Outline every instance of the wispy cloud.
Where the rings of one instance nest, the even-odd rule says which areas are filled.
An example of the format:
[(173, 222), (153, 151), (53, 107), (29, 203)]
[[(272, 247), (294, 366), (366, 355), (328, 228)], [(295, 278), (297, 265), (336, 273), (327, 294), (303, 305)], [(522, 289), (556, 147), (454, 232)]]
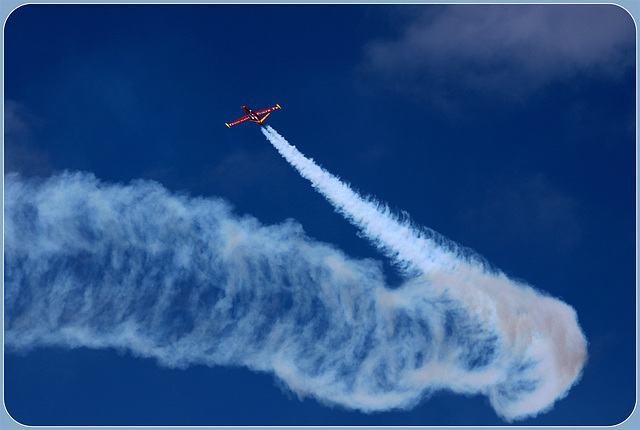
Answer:
[(13, 100), (4, 100), (4, 167), (6, 172), (19, 172), (24, 174), (37, 175), (45, 175), (50, 173), (52, 169), (48, 155), (43, 151), (36, 147), (32, 143), (32, 128), (38, 125), (39, 120), (27, 110), (25, 106)]
[(632, 17), (620, 7), (612, 5), (453, 5), (443, 8), (413, 9), (421, 12), (408, 21), (404, 30), (398, 38), (372, 41), (367, 47), (362, 70), (370, 79), (387, 87), (423, 96), (441, 96), (472, 92), (497, 95), (515, 100), (520, 99), (553, 82), (566, 81), (580, 75), (610, 79), (618, 77), (634, 65), (635, 28)]
[[(579, 377), (586, 358), (586, 343), (573, 310), (562, 302), (540, 294), (528, 286), (511, 280), (498, 270), (490, 270), (472, 251), (461, 249), (458, 245), (429, 229), (416, 227), (408, 219), (400, 220), (375, 199), (362, 197), (342, 181), (307, 158), (269, 126), (261, 130), (282, 156), (319, 192), (368, 239), (416, 277), (415, 282), (407, 282), (403, 287), (380, 299), (384, 305), (392, 305), (394, 315), (403, 305), (425, 310), (434, 304), (434, 295), (454, 300), (454, 312), (434, 326), (435, 331), (453, 332), (466, 337), (464, 351), (454, 359), (446, 353), (417, 367), (412, 375), (423, 384), (423, 391), (443, 388), (464, 393), (485, 392), (498, 413), (508, 420), (535, 415), (550, 408), (557, 399), (563, 397)], [(396, 383), (403, 387), (411, 385), (404, 370)], [(435, 347), (449, 349), (448, 341)], [(401, 402), (405, 404), (411, 399), (410, 395)], [(467, 321), (468, 314), (476, 316)], [(395, 388), (395, 396), (401, 393)]]
[[(14, 174), (5, 176), (5, 345), (10, 350), (26, 350), (43, 345), (126, 349), (139, 356), (150, 357), (167, 366), (184, 367), (195, 364), (243, 366), (272, 374), (300, 397), (312, 396), (321, 402), (369, 412), (411, 407), (438, 389), (487, 394), (496, 412), (506, 419), (522, 418), (545, 410), (566, 393), (580, 375), (586, 354), (585, 342), (572, 308), (527, 286), (514, 283), (502, 274), (489, 272), (450, 251), (454, 246), (433, 232), (422, 236), (365, 200), (352, 200), (353, 192), (343, 186), (334, 197), (351, 201), (343, 211), (363, 226), (368, 237), (380, 236), (379, 245), (400, 260), (412, 260), (426, 275), (408, 280), (396, 289), (386, 287), (380, 262), (352, 259), (333, 246), (310, 239), (294, 221), (266, 227), (254, 218), (236, 216), (224, 201), (174, 195), (155, 182), (135, 181), (128, 185), (106, 184), (87, 173), (65, 173), (42, 180), (26, 179)], [(309, 174), (334, 184), (337, 179), (306, 161), (299, 166)]]

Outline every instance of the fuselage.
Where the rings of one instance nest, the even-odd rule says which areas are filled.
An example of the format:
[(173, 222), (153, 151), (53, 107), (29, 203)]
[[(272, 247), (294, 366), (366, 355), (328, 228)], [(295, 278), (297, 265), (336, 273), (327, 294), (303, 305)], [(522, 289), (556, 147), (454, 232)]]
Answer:
[(249, 116), (251, 121), (260, 123), (260, 119), (259, 118), (251, 109), (246, 106), (242, 106), (242, 107)]
[(244, 122), (249, 121), (262, 125), (267, 118), (272, 112), (276, 110), (281, 109), (280, 105), (276, 105), (276, 106), (266, 109), (255, 112), (246, 106), (242, 106), (243, 110), (247, 113), (243, 117), (231, 123), (225, 123), (229, 128), (236, 125)]

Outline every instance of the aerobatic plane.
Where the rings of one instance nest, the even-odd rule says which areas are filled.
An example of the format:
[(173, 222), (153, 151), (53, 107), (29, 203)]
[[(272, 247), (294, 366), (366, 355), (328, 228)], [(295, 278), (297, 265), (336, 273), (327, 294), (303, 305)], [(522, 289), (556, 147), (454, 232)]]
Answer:
[[(249, 107), (243, 106), (242, 107), (247, 114), (241, 118), (231, 123), (225, 123), (229, 128), (233, 126), (244, 122), (249, 120), (250, 121), (262, 125), (265, 119), (269, 116), (271, 112), (282, 108), (277, 103), (276, 106), (263, 110), (257, 112), (253, 112)], [(265, 115), (262, 119), (259, 117)]]

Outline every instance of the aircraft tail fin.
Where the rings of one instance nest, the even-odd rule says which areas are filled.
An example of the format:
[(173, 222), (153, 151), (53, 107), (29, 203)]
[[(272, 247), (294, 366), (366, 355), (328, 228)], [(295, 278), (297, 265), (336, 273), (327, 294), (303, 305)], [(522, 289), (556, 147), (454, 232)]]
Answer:
[(270, 112), (268, 113), (258, 122), (262, 125), (263, 123), (270, 114)]

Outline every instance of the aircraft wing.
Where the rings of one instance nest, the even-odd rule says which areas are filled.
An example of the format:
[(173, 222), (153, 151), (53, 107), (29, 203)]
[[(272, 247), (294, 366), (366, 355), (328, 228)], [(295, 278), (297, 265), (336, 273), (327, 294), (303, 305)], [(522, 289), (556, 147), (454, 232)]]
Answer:
[(280, 109), (282, 108), (278, 105), (274, 106), (276, 107), (273, 107), (263, 110), (256, 112), (255, 113), (256, 115), (261, 116), (261, 115), (269, 113), (276, 110)]
[(229, 124), (230, 123), (225, 123), (229, 128), (236, 125), (244, 122), (250, 119), (249, 115), (245, 115), (245, 116)]

